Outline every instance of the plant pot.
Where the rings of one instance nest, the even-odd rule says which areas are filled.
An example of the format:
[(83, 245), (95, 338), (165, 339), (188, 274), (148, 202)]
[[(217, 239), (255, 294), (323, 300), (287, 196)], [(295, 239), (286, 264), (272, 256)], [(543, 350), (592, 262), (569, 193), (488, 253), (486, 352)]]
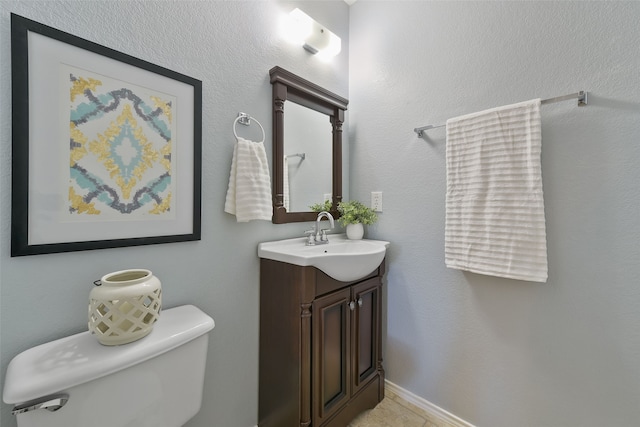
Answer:
[(120, 345), (135, 341), (149, 334), (152, 330), (154, 324), (159, 317), (162, 305), (161, 298), (161, 282), (151, 271), (143, 269), (131, 269), (114, 272), (103, 276), (101, 280), (95, 282), (96, 286), (90, 292), (88, 315), (88, 326), (91, 333), (96, 335), (99, 342), (104, 345)]
[(348, 239), (353, 240), (359, 240), (363, 238), (364, 234), (364, 227), (362, 223), (358, 223), (356, 224), (348, 224), (346, 227), (346, 234)]

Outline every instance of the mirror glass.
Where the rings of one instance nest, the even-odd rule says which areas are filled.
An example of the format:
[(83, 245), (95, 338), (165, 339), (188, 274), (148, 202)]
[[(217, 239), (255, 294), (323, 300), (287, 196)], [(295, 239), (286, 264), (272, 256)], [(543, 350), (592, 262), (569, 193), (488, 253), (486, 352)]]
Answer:
[(279, 67), (274, 67), (270, 72), (273, 94), (273, 207), (273, 223), (284, 223), (316, 220), (317, 213), (311, 211), (309, 206), (331, 200), (331, 207), (330, 211), (335, 218), (339, 217), (337, 207), (342, 199), (342, 127), (348, 100), (294, 74)]
[(284, 136), (284, 151), (285, 155), (283, 173), (283, 192), (285, 209), (289, 212), (310, 211), (309, 206), (332, 199), (332, 126), (327, 115), (295, 103), (287, 101), (285, 105)]

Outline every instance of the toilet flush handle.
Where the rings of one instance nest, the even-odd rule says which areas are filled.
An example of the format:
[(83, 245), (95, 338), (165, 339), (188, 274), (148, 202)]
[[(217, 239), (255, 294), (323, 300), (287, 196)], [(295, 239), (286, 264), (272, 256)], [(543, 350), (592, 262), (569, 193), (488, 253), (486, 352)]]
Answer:
[(25, 403), (14, 407), (11, 414), (15, 415), (35, 410), (41, 409), (45, 409), (51, 412), (55, 412), (64, 406), (67, 402), (69, 398), (69, 394), (60, 394), (48, 396)]

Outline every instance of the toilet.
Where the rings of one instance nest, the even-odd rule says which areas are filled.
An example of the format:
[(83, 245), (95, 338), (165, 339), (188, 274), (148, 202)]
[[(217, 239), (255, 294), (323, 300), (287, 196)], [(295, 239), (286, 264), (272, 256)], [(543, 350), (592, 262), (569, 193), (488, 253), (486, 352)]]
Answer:
[(103, 346), (88, 331), (37, 346), (17, 355), (8, 365), (3, 394), (4, 402), (13, 405), (18, 427), (180, 427), (195, 415), (201, 408), (209, 332), (214, 328), (214, 320), (195, 306), (185, 305), (163, 311), (150, 334), (135, 342), (119, 346)]

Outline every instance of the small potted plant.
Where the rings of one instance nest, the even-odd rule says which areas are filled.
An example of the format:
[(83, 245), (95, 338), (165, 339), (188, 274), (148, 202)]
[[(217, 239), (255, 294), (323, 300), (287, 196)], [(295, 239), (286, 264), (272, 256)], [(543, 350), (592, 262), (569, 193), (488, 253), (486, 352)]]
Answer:
[(358, 201), (354, 200), (352, 201), (344, 202), (340, 202), (338, 206), (338, 210), (340, 213), (339, 221), (341, 225), (346, 227), (346, 233), (348, 238), (353, 240), (362, 239), (364, 233), (364, 229), (363, 225), (369, 225), (375, 223), (378, 219), (375, 211)]

